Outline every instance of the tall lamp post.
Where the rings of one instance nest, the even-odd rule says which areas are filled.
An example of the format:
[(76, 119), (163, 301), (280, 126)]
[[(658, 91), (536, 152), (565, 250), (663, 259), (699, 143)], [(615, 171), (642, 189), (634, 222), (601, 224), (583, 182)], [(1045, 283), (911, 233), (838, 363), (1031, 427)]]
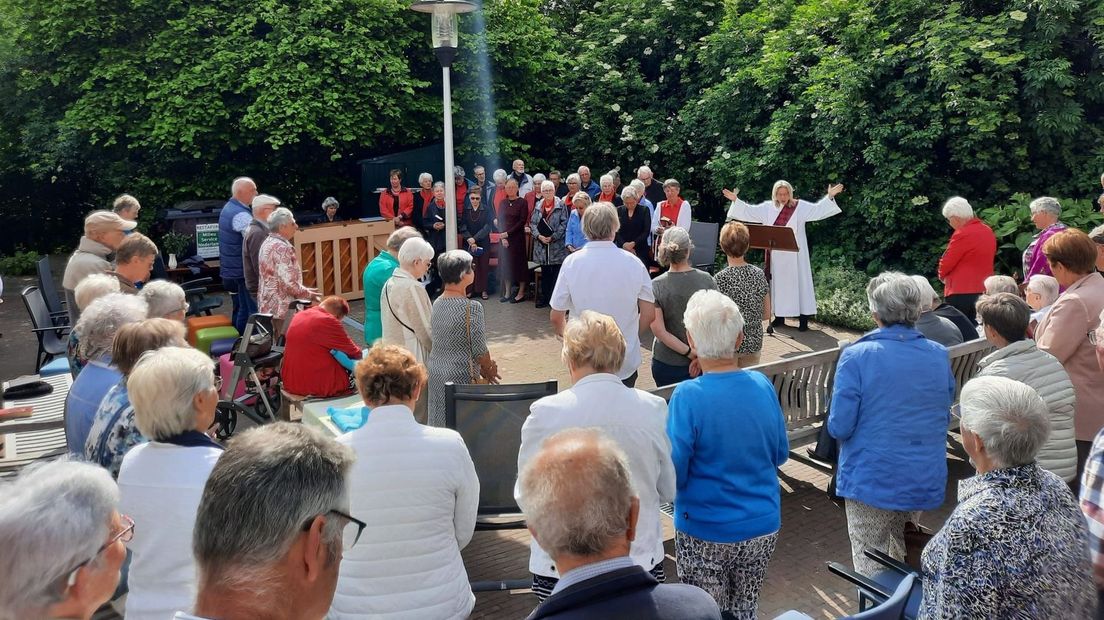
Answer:
[(431, 31), (433, 48), (442, 67), (443, 97), (444, 180), (446, 196), (446, 215), (445, 219), (446, 247), (449, 250), (457, 249), (457, 223), (455, 187), (453, 176), (454, 161), (452, 124), (450, 67), (456, 55), (459, 41), (458, 14), (471, 12), (477, 9), (475, 4), (467, 0), (422, 0), (412, 3), (411, 9), (418, 12), (430, 13), (432, 17)]

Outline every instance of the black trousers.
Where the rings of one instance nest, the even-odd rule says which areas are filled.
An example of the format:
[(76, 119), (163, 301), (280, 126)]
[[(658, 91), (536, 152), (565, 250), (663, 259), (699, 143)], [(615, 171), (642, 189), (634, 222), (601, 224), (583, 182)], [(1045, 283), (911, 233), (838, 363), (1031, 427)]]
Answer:
[(541, 284), (539, 297), (538, 301), (546, 304), (550, 303), (551, 297), (561, 268), (561, 264), (551, 264), (547, 265), (541, 265)]
[(977, 313), (975, 307), (976, 303), (981, 296), (980, 292), (975, 294), (959, 294), (949, 295), (945, 297), (945, 302), (959, 310), (967, 317), (972, 320), (976, 320)]

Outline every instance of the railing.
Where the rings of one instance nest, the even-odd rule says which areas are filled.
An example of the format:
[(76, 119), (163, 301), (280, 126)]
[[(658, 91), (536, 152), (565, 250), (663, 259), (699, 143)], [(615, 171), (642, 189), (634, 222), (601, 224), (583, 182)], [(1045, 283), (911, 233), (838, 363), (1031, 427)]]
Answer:
[[(835, 372), (840, 352), (839, 348), (831, 349), (758, 365), (748, 369), (763, 373), (773, 384), (780, 403), (791, 443), (816, 434), (818, 430), (818, 424), (826, 420), (831, 399)], [(948, 351), (956, 384), (956, 402), (963, 385), (977, 373), (977, 362), (992, 350), (992, 346), (983, 338), (951, 347)], [(669, 401), (675, 385), (656, 388), (653, 393)]]

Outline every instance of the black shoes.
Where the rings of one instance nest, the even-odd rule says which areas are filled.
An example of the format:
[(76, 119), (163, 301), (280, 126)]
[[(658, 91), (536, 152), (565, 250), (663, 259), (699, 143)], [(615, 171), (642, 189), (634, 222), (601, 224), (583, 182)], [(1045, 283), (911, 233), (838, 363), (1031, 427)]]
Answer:
[(769, 324), (773, 327), (781, 327), (785, 326), (785, 317), (776, 316), (774, 320)]
[(808, 328), (808, 323), (809, 315), (799, 315), (799, 326), (798, 331), (803, 332), (808, 331), (809, 327)]

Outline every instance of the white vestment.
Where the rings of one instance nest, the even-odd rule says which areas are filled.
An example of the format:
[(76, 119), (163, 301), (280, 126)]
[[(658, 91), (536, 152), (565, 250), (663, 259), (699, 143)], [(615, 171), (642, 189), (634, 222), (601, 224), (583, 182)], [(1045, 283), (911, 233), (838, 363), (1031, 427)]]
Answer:
[[(810, 258), (805, 230), (806, 222), (822, 220), (840, 213), (840, 209), (832, 198), (826, 196), (817, 203), (799, 200), (796, 209), (786, 225), (794, 230), (799, 252), (775, 251), (771, 253), (770, 269), (772, 276), (770, 289), (772, 309), (776, 317), (795, 317), (799, 315), (815, 315), (817, 308), (812, 275)], [(738, 199), (733, 201), (727, 214), (727, 220), (740, 220), (758, 224), (773, 225), (782, 209), (769, 200), (753, 206)]]

